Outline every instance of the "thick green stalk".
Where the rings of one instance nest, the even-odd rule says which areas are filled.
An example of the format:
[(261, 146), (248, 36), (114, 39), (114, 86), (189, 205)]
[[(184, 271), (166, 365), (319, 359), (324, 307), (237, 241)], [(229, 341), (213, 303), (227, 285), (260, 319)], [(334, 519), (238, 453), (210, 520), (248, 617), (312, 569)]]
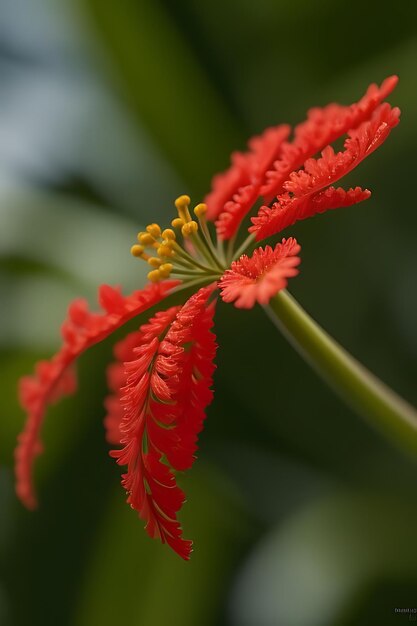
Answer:
[(367, 418), (387, 436), (412, 452), (417, 453), (417, 411), (371, 373), (338, 344), (310, 317), (286, 290), (282, 290), (273, 298), (265, 309), (272, 320), (296, 349), (334, 390), (357, 412)]

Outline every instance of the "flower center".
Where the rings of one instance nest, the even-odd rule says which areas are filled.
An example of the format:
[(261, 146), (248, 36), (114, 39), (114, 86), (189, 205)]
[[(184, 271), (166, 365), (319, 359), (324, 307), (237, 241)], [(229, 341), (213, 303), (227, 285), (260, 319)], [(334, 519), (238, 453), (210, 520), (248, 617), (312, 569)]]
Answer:
[[(158, 224), (149, 224), (144, 232), (139, 232), (137, 236), (138, 244), (133, 245), (131, 249), (132, 255), (145, 261), (153, 268), (148, 274), (148, 279), (155, 283), (165, 279), (173, 274), (185, 281), (197, 278), (218, 279), (223, 273), (227, 265), (221, 242), (214, 243), (205, 216), (207, 209), (207, 205), (203, 203), (197, 204), (192, 211), (197, 220), (193, 219), (189, 211), (190, 199), (186, 194), (176, 198), (175, 205), (179, 216), (171, 221), (173, 229), (169, 228), (162, 230)], [(178, 239), (182, 240), (181, 244)]]

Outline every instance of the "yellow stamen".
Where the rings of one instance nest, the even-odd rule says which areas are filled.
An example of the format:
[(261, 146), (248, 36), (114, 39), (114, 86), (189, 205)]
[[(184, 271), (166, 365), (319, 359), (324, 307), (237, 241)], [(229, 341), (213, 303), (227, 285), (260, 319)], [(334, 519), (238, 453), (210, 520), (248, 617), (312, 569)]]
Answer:
[(159, 268), (162, 263), (161, 259), (157, 257), (149, 257), (147, 260), (148, 264), (156, 268)]
[(171, 222), (172, 227), (175, 228), (181, 228), (185, 223), (185, 222), (182, 218), (178, 217), (179, 218), (174, 218)]
[(191, 216), (189, 212), (190, 197), (186, 195), (183, 195), (178, 197), (175, 201), (175, 205), (177, 209), (179, 217), (185, 222), (191, 221)]
[(136, 244), (132, 246), (130, 251), (133, 256), (139, 258), (141, 258), (144, 253), (144, 247), (141, 245)]
[(184, 238), (188, 237), (197, 232), (198, 228), (198, 225), (196, 221), (191, 221), (183, 225), (181, 231)]
[(157, 282), (161, 280), (161, 278), (160, 271), (157, 269), (150, 271), (147, 276), (150, 281), (153, 282)]
[(171, 240), (175, 240), (176, 238), (175, 232), (171, 229), (165, 229), (162, 233), (162, 238), (165, 239)]
[(151, 246), (155, 244), (155, 239), (150, 233), (144, 232), (140, 232), (137, 237), (140, 244), (144, 245), (145, 246)]
[(175, 205), (178, 211), (179, 210), (180, 210), (184, 208), (184, 207), (188, 207), (191, 201), (189, 196), (187, 195), (180, 195), (175, 201)]
[(151, 224), (150, 224), (146, 227), (146, 231), (155, 239), (159, 238), (161, 235), (161, 229), (159, 225), (155, 223)]
[(158, 247), (157, 252), (158, 256), (163, 257), (170, 257), (174, 255), (174, 253), (171, 246), (165, 241), (163, 244)]
[(203, 216), (207, 211), (207, 205), (204, 203), (200, 203), (199, 205), (198, 203), (194, 209), (194, 214), (199, 218)]
[(170, 263), (165, 263), (160, 266), (159, 270), (158, 270), (161, 277), (162, 278), (168, 278), (173, 268), (173, 265)]
[[(217, 251), (213, 245), (205, 216), (208, 206), (204, 203), (197, 204), (193, 210), (194, 220), (190, 214), (190, 198), (186, 195), (181, 195), (174, 202), (179, 215), (171, 223), (175, 231), (171, 228), (162, 229), (157, 223), (148, 224), (145, 231), (139, 232), (137, 236), (138, 244), (133, 245), (131, 249), (132, 255), (140, 258), (147, 262), (150, 267), (148, 278), (152, 283), (168, 278), (173, 272), (185, 276), (188, 281), (187, 276), (214, 275), (218, 270), (222, 270), (222, 266), (217, 257)], [(185, 239), (191, 238), (192, 244), (192, 250), (188, 250)], [(179, 231), (184, 239), (180, 245)]]

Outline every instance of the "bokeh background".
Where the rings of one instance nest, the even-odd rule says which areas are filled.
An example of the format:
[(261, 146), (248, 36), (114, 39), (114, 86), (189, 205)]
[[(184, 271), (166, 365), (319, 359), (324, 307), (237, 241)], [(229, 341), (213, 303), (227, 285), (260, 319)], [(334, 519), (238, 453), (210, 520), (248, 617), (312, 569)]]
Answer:
[(195, 539), (195, 551), (189, 564), (147, 537), (119, 486), (119, 469), (108, 456), (102, 428), (105, 364), (112, 350), (109, 341), (95, 348), (80, 362), (80, 393), (50, 410), (45, 431), (46, 454), (38, 461), (36, 475), (42, 507), (29, 514), (16, 500), (13, 490), (13, 447), (24, 418), (16, 399), (16, 380), (58, 347), (59, 326), (71, 298), (82, 294), (93, 303), (98, 283), (122, 284), (127, 290), (144, 284), (144, 271), (128, 254), (136, 232), (150, 221), (169, 221), (173, 198), (186, 191), (198, 202), (208, 190), (212, 174), (226, 167), (231, 150), (244, 147), (246, 137), (280, 121), (299, 122), (307, 108), (333, 100), (348, 103), (358, 99), (369, 83), (398, 72), (402, 81), (390, 101), (403, 108), (402, 122), (383, 146), (348, 181), (374, 190), (369, 202), (295, 225), (290, 231), (302, 243), (302, 271), (290, 288), (306, 309), (336, 338), (385, 381), (416, 405), (417, 299), (416, 284), (417, 4), (326, 0), (230, 0), (203, 2), (192, 0), (0, 0), (0, 387), (0, 626), (165, 626), (353, 626), (406, 623), (408, 616), (395, 614), (395, 608), (417, 607), (417, 468), (415, 460), (398, 450), (342, 404), (285, 342), (261, 311), (239, 312), (220, 303), (217, 315), (219, 343), (216, 395), (200, 440), (199, 462), (180, 480), (189, 497), (181, 515), (187, 536)]

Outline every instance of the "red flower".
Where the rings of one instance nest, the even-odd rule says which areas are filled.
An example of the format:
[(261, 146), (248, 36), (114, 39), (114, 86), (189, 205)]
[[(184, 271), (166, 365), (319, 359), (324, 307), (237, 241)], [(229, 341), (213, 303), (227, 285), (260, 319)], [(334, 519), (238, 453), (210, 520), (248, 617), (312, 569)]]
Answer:
[[(358, 187), (346, 191), (333, 185), (382, 144), (399, 120), (399, 111), (383, 101), (396, 85), (397, 77), (390, 77), (379, 88), (373, 84), (358, 103), (350, 106), (332, 105), (309, 111), (307, 120), (295, 128), (293, 139), (289, 142), (290, 127), (270, 128), (250, 141), (248, 153), (233, 153), (231, 169), (215, 177), (205, 203), (194, 207), (195, 221), (190, 214), (188, 196), (181, 196), (176, 202), (178, 217), (172, 221), (173, 231), (151, 223), (138, 237), (138, 243), (132, 247), (132, 254), (150, 264), (149, 285), (125, 298), (118, 289), (102, 285), (98, 297), (103, 313), (91, 313), (83, 300), (74, 302), (62, 327), (63, 346), (51, 360), (38, 363), (34, 375), (20, 380), (20, 401), (27, 414), (27, 420), (16, 450), (17, 494), (27, 507), (34, 508), (36, 503), (32, 482), (32, 464), (42, 449), (40, 433), (47, 406), (77, 388), (73, 363), (86, 349), (105, 338), (126, 322), (170, 295), (193, 285), (198, 289), (184, 304), (161, 311), (114, 347), (115, 363), (108, 368), (107, 377), (111, 394), (105, 400), (106, 411), (105, 424), (107, 440), (117, 448), (111, 452), (118, 464), (127, 467), (122, 479), (128, 502), (145, 522), (149, 535), (169, 544), (182, 558), (189, 559), (191, 542), (183, 539), (177, 514), (184, 502), (184, 494), (176, 483), (175, 472), (187, 470), (194, 462), (198, 436), (213, 395), (211, 390), (216, 344), (212, 329), (217, 289), (225, 302), (233, 302), (237, 308), (252, 308), (256, 302), (264, 305), (298, 273), (300, 247), (294, 238), (284, 239), (273, 248), (255, 249), (251, 257), (241, 253), (254, 242), (277, 233), (297, 221), (328, 210), (357, 203), (368, 198), (371, 193)], [(261, 207), (249, 226), (250, 237), (233, 253), (233, 244), (241, 224), (261, 197), (270, 204)], [(329, 144), (346, 134), (344, 150), (336, 153)], [(214, 243), (209, 222), (214, 222), (218, 240)], [(222, 241), (230, 239), (229, 254), (223, 252)], [(187, 245), (179, 245), (179, 232)]]

